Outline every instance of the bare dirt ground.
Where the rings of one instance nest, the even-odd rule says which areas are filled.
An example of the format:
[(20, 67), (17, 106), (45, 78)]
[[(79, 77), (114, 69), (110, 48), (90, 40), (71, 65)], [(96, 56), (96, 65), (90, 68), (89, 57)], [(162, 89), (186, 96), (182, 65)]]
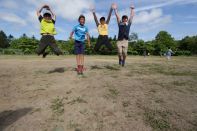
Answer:
[(0, 130), (3, 131), (150, 131), (154, 130), (169, 131), (197, 131), (197, 57), (173, 57), (172, 61), (168, 61), (164, 58), (156, 57), (150, 57), (146, 58), (130, 56), (127, 63), (126, 67), (122, 68), (117, 65), (117, 58), (114, 56), (92, 56), (86, 57), (86, 64), (87, 70), (83, 76), (78, 76), (75, 71), (75, 56), (69, 56), (60, 57), (50, 56), (45, 59), (35, 56), (0, 56)]

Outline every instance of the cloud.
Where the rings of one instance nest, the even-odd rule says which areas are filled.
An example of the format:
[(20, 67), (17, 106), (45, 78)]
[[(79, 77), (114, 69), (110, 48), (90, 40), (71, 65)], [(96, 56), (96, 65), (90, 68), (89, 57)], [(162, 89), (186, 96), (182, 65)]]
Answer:
[(185, 21), (181, 23), (188, 24), (197, 24), (197, 21)]
[(48, 3), (52, 8), (57, 15), (68, 20), (72, 21), (77, 19), (79, 15), (85, 12), (89, 11), (90, 4), (91, 5), (95, 2), (92, 0), (60, 0), (56, 1), (48, 0), (39, 1), (35, 0), (27, 0), (28, 3), (36, 7), (37, 8), (38, 8), (42, 5), (46, 3)]
[(31, 23), (29, 24), (34, 26), (32, 27), (36, 27), (34, 28), (39, 29), (40, 25), (39, 21), (38, 20), (38, 16), (37, 18), (36, 12), (32, 11), (34, 12), (30, 11), (26, 13), (28, 14), (27, 15), (26, 19), (28, 23)]
[(182, 5), (189, 4), (197, 3), (197, 0), (175, 0), (167, 1), (167, 2), (163, 0), (160, 0), (159, 2), (158, 0), (156, 4), (154, 3), (147, 5), (149, 6), (144, 6), (137, 8), (136, 7), (136, 12), (145, 11), (146, 10), (150, 10), (155, 8), (159, 8), (167, 6), (170, 6), (176, 4)]
[(143, 25), (142, 27), (137, 29), (138, 31), (139, 32), (144, 33), (148, 32), (152, 30), (158, 29), (167, 24), (171, 22), (171, 17), (169, 16), (165, 16), (165, 17), (157, 19), (156, 20), (152, 22), (147, 24), (148, 25)]
[(139, 27), (138, 30), (140, 32), (147, 32), (151, 30), (155, 29), (167, 24), (171, 23), (172, 21), (171, 15), (164, 15), (162, 9), (153, 9), (150, 11), (144, 11), (137, 13), (135, 17), (134, 16), (133, 24), (134, 24)]
[(134, 21), (134, 24), (143, 24), (151, 22), (157, 19), (158, 18), (162, 17), (163, 14), (161, 9), (152, 9), (150, 12), (146, 11), (138, 12), (140, 13), (136, 14)]
[(6, 8), (9, 9), (18, 9), (19, 6), (18, 5), (15, 1), (1, 1), (0, 3), (0, 7)]
[(2, 13), (4, 12), (0, 13), (0, 19), (4, 21), (13, 23), (18, 24), (22, 26), (23, 26), (27, 25), (26, 21), (18, 16), (14, 14), (10, 13)]

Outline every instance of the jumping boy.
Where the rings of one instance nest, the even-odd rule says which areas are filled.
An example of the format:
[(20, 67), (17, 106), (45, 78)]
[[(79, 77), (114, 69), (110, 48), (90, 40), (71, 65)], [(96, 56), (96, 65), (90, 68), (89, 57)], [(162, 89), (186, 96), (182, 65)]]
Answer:
[(100, 23), (99, 24), (95, 11), (94, 7), (92, 10), (91, 8), (91, 10), (93, 14), (96, 25), (98, 29), (99, 34), (98, 39), (97, 41), (94, 49), (96, 52), (99, 51), (100, 47), (103, 45), (105, 45), (111, 52), (112, 50), (112, 46), (109, 40), (108, 35), (108, 25), (110, 21), (110, 20), (113, 10), (111, 6), (110, 10), (107, 20), (108, 21), (105, 21), (105, 17), (101, 17), (100, 19)]
[(118, 13), (117, 6), (116, 4), (113, 4), (112, 7), (115, 11), (115, 13), (117, 20), (119, 29), (118, 40), (117, 45), (118, 49), (119, 65), (125, 66), (126, 56), (127, 58), (128, 45), (128, 41), (129, 37), (130, 29), (134, 15), (134, 6), (130, 6), (131, 10), (130, 18), (128, 20), (128, 16), (124, 15), (122, 16), (122, 20), (120, 20), (120, 17)]
[(84, 66), (84, 62), (85, 46), (85, 36), (87, 37), (88, 43), (89, 48), (90, 46), (90, 39), (88, 31), (88, 29), (85, 25), (85, 16), (81, 15), (80, 15), (78, 20), (79, 22), (79, 24), (74, 27), (73, 30), (70, 35), (70, 39), (72, 39), (74, 33), (75, 42), (75, 46), (74, 48), (76, 56), (77, 66), (77, 73), (79, 74), (83, 74)]
[(172, 48), (168, 48), (167, 53), (166, 51), (167, 60), (170, 60), (172, 55), (173, 54), (175, 53), (170, 49)]
[[(56, 42), (54, 36), (55, 35), (57, 34), (55, 29), (55, 25), (56, 17), (54, 13), (53, 13), (48, 5), (45, 5), (43, 6), (37, 11), (37, 15), (41, 24), (41, 28), (40, 32), (42, 36), (40, 42), (39, 46), (37, 50), (37, 54), (40, 55), (42, 54), (44, 59), (48, 53), (46, 52), (45, 51), (48, 46), (50, 46), (53, 51), (56, 55), (61, 55), (63, 54), (59, 48), (57, 47)], [(43, 13), (43, 16), (40, 14)]]

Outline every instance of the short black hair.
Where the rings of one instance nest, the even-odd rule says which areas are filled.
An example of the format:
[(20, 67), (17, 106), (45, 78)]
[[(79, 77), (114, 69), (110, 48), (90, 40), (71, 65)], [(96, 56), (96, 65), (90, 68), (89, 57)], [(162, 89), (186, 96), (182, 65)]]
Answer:
[(101, 21), (105, 21), (105, 17), (101, 17), (100, 20)]
[(47, 17), (51, 17), (51, 14), (47, 13), (46, 13), (42, 16)]
[(79, 22), (81, 18), (84, 18), (85, 20), (85, 16), (84, 15), (80, 15), (78, 19)]
[(128, 19), (128, 16), (127, 15), (123, 15), (122, 17), (122, 21), (124, 19)]

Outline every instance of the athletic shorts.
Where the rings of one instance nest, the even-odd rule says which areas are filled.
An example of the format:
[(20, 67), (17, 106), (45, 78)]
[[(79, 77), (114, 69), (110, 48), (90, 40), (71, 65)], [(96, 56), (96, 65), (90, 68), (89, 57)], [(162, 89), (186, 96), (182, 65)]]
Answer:
[(74, 51), (76, 55), (81, 54), (85, 54), (85, 43), (80, 41), (75, 41), (75, 44)]
[(37, 54), (39, 55), (45, 53), (46, 48), (49, 46), (57, 56), (58, 55), (64, 54), (62, 52), (58, 47), (55, 40), (54, 36), (50, 35), (43, 35), (41, 38), (38, 49), (37, 50)]
[(128, 40), (119, 40), (117, 43), (118, 51), (119, 55), (125, 55), (126, 56), (127, 55), (128, 47)]
[(112, 46), (107, 35), (99, 35), (99, 36), (96, 43), (94, 50), (96, 51), (100, 51), (99, 50), (102, 45), (105, 45), (111, 52), (112, 50)]

